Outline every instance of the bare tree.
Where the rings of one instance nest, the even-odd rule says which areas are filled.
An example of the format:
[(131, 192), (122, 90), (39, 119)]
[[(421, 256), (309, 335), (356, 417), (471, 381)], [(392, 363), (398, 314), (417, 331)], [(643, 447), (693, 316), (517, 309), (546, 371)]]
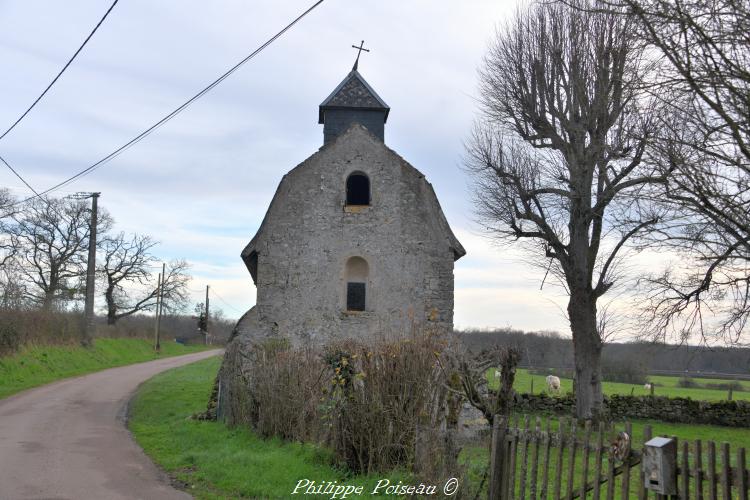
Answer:
[[(129, 239), (122, 232), (114, 236), (103, 239), (101, 246), (104, 254), (98, 271), (105, 281), (104, 295), (106, 303), (108, 324), (114, 324), (121, 318), (143, 311), (152, 310), (156, 306), (159, 289), (155, 279), (157, 259), (150, 252), (158, 244), (148, 236), (132, 235)], [(183, 308), (187, 300), (187, 286), (191, 278), (188, 273), (189, 265), (185, 260), (173, 260), (166, 266), (166, 274), (162, 285), (164, 304), (164, 309), (168, 312), (175, 312)], [(140, 287), (142, 292), (134, 291), (133, 287)]]
[[(104, 281), (104, 294), (107, 310), (107, 323), (111, 325), (121, 318), (154, 307), (156, 300), (156, 289), (152, 282), (152, 267), (156, 267), (156, 258), (149, 252), (157, 243), (148, 236), (134, 235), (128, 238), (121, 232), (115, 235), (103, 238), (99, 245), (103, 253), (97, 270)], [(140, 286), (146, 285), (148, 291), (145, 295), (135, 300), (131, 298), (131, 292), (125, 289), (125, 285)]]
[(655, 95), (671, 107), (670, 113), (660, 123), (655, 158), (668, 178), (659, 199), (667, 202), (675, 217), (668, 229), (655, 234), (660, 242), (681, 252), (681, 265), (650, 278), (647, 315), (657, 334), (664, 337), (675, 335), (684, 341), (699, 331), (705, 338), (716, 335), (730, 342), (740, 342), (750, 315), (750, 4), (745, 0), (680, 0), (599, 0), (598, 7), (626, 14), (633, 22), (638, 34), (666, 63), (652, 85)]
[(6, 189), (0, 187), (0, 268), (3, 268), (15, 254), (15, 247), (11, 236), (12, 216), (18, 212), (18, 207), (14, 198), (10, 192)]
[[(450, 392), (459, 394), (470, 404), (482, 413), (491, 427), (493, 423), (495, 415), (509, 416), (512, 410), (515, 392), (513, 386), (518, 365), (521, 359), (520, 349), (513, 347), (501, 347), (497, 346), (472, 355), (462, 349), (452, 351), (446, 351), (444, 359), (438, 358), (439, 367), (445, 372), (447, 382), (446, 389)], [(491, 394), (488, 388), (487, 374), (489, 370), (495, 371), (499, 366), (501, 374), (499, 387), (495, 394)]]
[(659, 218), (641, 203), (643, 194), (665, 178), (643, 161), (654, 126), (654, 118), (642, 111), (649, 103), (640, 89), (645, 71), (642, 51), (633, 40), (629, 18), (585, 10), (589, 3), (581, 0), (572, 7), (558, 3), (540, 3), (518, 12), (514, 20), (498, 33), (486, 56), (480, 75), (480, 98), (482, 115), (467, 147), (467, 165), (475, 180), (475, 206), (485, 229), (505, 243), (522, 242), (533, 264), (548, 270), (569, 293), (567, 312), (571, 327), (575, 356), (575, 388), (578, 418), (597, 418), (603, 402), (600, 364), (602, 341), (597, 322), (597, 301), (617, 283), (618, 265), (633, 237), (655, 226)]
[[(13, 216), (14, 224), (11, 236), (18, 253), (16, 258), (20, 275), (27, 287), (27, 300), (46, 309), (60, 307), (60, 299), (72, 299), (79, 286), (78, 282), (85, 271), (84, 267), (89, 230), (89, 210), (85, 203), (72, 199), (35, 198), (26, 204), (21, 211)], [(106, 227), (110, 220), (105, 216), (100, 219), (102, 227)]]
[(18, 213), (20, 206), (8, 190), (0, 188), (0, 308), (11, 309), (21, 308), (24, 302), (25, 290), (18, 276), (17, 264), (14, 259), (16, 252), (16, 246), (12, 235), (14, 223), (13, 216)]

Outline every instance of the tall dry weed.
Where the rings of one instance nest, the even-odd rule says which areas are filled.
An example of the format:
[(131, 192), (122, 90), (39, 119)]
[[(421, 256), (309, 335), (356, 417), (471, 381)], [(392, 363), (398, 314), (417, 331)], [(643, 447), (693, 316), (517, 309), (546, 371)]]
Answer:
[(404, 468), (431, 475), (453, 461), (443, 459), (458, 452), (446, 453), (445, 446), (454, 442), (445, 438), (446, 427), (456, 418), (446, 418), (456, 406), (448, 393), (446, 375), (437, 361), (448, 347), (446, 339), (437, 335), (417, 334), (402, 339), (365, 342), (351, 340), (334, 341), (319, 347), (293, 348), (282, 342), (262, 343), (245, 350), (230, 347), (227, 356), (236, 357), (224, 365), (243, 366), (233, 374), (233, 383), (224, 376), (223, 389), (233, 392), (222, 396), (232, 399), (224, 404), (230, 424), (248, 423), (263, 436), (277, 436), (287, 439), (322, 443), (331, 448), (339, 460), (355, 473), (367, 473)]

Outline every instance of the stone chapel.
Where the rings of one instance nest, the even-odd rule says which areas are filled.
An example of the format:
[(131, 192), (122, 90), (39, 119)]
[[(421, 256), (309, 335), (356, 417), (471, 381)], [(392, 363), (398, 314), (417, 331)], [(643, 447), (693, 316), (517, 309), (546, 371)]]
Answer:
[(365, 338), (380, 334), (405, 334), (414, 326), (429, 324), (440, 327), (452, 328), (454, 300), (454, 262), (466, 252), (451, 230), (432, 187), (423, 174), (386, 146), (384, 139), (390, 108), (360, 74), (356, 66), (319, 106), (319, 123), (323, 125), (323, 146), (314, 154), (283, 176), (259, 229), (240, 254), (257, 288), (257, 303), (239, 321), (233, 338), (242, 343), (279, 336), (289, 339), (294, 344), (316, 342), (335, 336)]

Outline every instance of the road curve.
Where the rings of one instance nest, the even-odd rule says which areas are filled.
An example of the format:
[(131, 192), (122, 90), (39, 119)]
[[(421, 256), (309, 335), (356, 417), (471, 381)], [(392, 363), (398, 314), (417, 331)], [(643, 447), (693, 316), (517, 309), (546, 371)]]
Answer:
[(192, 497), (170, 486), (168, 477), (155, 466), (134, 441), (124, 424), (127, 403), (139, 384), (160, 372), (219, 354), (219, 349), (111, 369), (54, 383), (20, 393), (0, 401), (0, 500), (105, 500), (134, 499), (155, 500), (188, 499)]

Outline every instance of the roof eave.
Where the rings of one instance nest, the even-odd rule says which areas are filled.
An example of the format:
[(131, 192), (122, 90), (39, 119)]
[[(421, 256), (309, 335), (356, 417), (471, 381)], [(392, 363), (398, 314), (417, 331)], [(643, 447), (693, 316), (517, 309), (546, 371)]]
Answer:
[(387, 123), (387, 121), (390, 109), (389, 107), (361, 107), (337, 106), (327, 106), (321, 105), (319, 109), (319, 124), (324, 124), (324, 115), (326, 110), (345, 109), (358, 109), (374, 111), (384, 111), (384, 123)]

